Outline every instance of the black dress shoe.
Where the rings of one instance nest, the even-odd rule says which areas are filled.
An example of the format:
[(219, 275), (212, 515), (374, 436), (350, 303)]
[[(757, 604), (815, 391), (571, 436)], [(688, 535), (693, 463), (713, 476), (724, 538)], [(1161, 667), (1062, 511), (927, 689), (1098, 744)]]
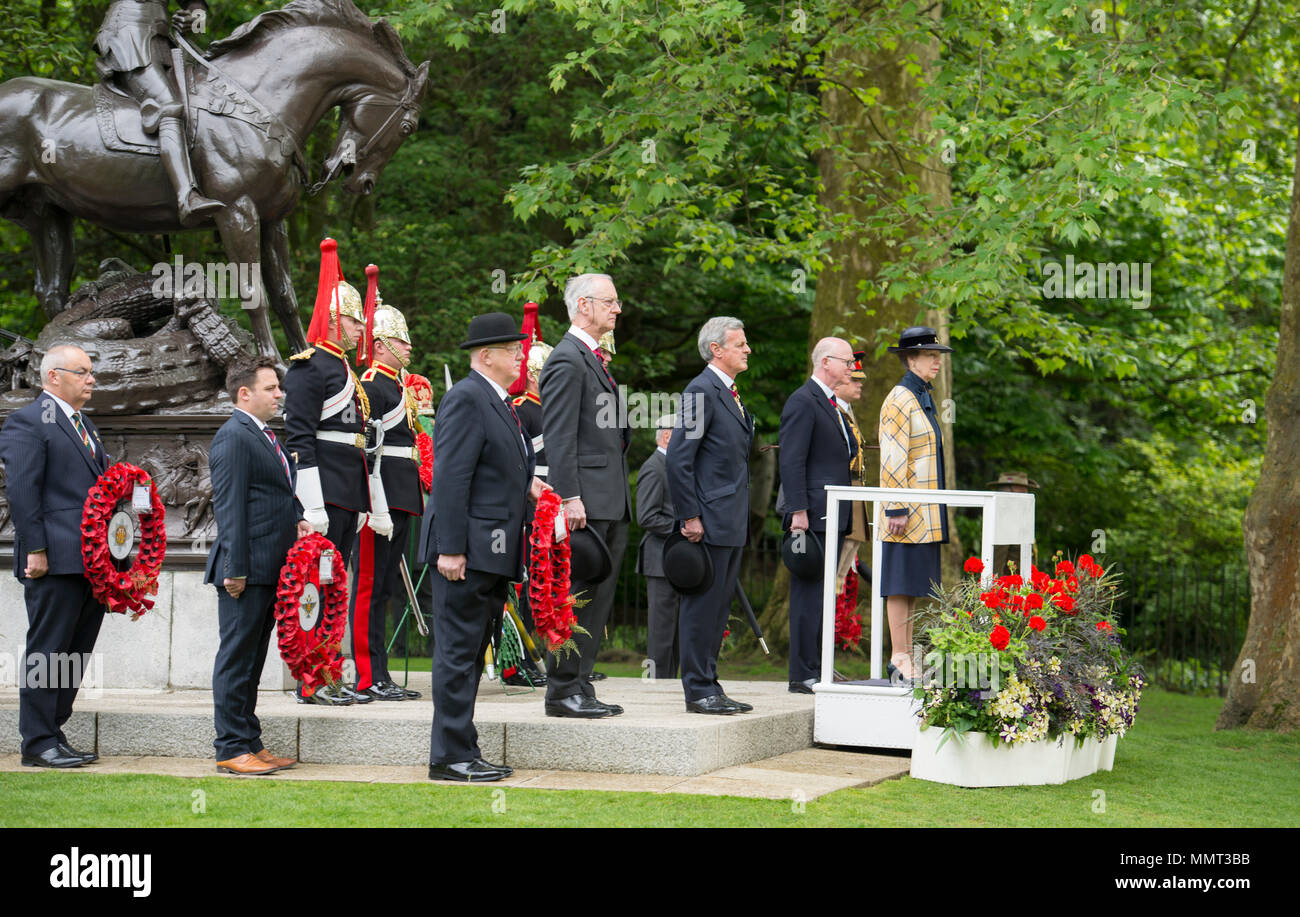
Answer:
[(23, 755), (21, 759), (22, 766), (34, 767), (65, 768), (79, 767), (86, 763), (85, 759), (79, 755), (66, 755), (56, 746), (35, 755)]
[(723, 693), (722, 697), (728, 702), (737, 707), (740, 712), (745, 713), (752, 712), (754, 708), (752, 704), (751, 704), (733, 699)]
[(511, 674), (502, 676), (503, 683), (514, 686), (533, 687), (541, 686), (546, 684), (546, 678), (544, 674), (538, 673), (521, 668), (516, 668)]
[(446, 764), (430, 764), (428, 772), (429, 779), (459, 782), (489, 782), (499, 780), (509, 776), (513, 773), (512, 769), (493, 765), (481, 759), (471, 761)]
[(309, 696), (303, 695), (301, 686), (295, 690), (295, 698), (299, 704), (313, 704), (331, 706), (348, 706), (357, 702), (351, 697), (345, 697), (324, 686), (317, 688), (313, 694)]
[(555, 700), (545, 700), (545, 712), (547, 716), (581, 718), (599, 718), (616, 715), (622, 712), (622, 708), (615, 705), (607, 705), (591, 697), (581, 694), (575, 694)]
[(720, 715), (732, 715), (740, 712), (739, 706), (727, 699), (725, 695), (717, 694), (694, 701), (686, 701), (686, 712)]
[(485, 759), (480, 758), (476, 759), (476, 763), (483, 766), (496, 769), (503, 772), (506, 777), (511, 776), (514, 772), (512, 767), (502, 764), (499, 765), (489, 762)]
[(56, 746), (57, 750), (65, 757), (79, 757), (83, 759), (83, 763), (88, 764), (98, 760), (98, 754), (93, 752), (84, 752), (76, 750), (65, 742), (59, 742)]
[(594, 681), (603, 680), (607, 678), (606, 674), (599, 672), (593, 671), (587, 680)]
[(812, 694), (814, 693), (813, 689), (814, 679), (810, 679), (803, 681), (790, 681), (788, 689), (789, 693)]
[(378, 682), (356, 693), (371, 697), (376, 700), (400, 702), (408, 699), (406, 693), (395, 685), (387, 682)]
[(356, 704), (365, 704), (373, 702), (376, 698), (366, 693), (359, 693), (347, 685), (340, 682), (335, 685), (335, 690), (338, 695), (345, 697), (351, 697)]
[(408, 699), (417, 699), (422, 696), (420, 692), (400, 686), (397, 686), (391, 681), (386, 684), (394, 686), (403, 692)]

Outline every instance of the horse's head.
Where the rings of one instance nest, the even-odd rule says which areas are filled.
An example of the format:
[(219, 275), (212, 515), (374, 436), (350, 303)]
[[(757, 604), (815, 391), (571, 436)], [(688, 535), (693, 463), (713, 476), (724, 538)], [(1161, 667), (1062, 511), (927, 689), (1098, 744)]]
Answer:
[(328, 177), (337, 175), (341, 170), (346, 177), (345, 188), (350, 192), (368, 195), (372, 192), (381, 173), (404, 139), (416, 130), (420, 105), (427, 84), (428, 60), (417, 68), (400, 96), (377, 90), (364, 90), (340, 104), (340, 126), (334, 149), (325, 162)]

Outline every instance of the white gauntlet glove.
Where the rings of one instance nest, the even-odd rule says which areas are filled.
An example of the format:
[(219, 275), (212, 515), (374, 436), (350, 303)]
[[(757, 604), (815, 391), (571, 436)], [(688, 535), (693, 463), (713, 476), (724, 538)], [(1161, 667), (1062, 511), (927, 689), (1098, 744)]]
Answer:
[(304, 518), (317, 533), (325, 534), (329, 529), (329, 519), (325, 509), (318, 467), (305, 467), (298, 470), (296, 489), (296, 495), (304, 510)]

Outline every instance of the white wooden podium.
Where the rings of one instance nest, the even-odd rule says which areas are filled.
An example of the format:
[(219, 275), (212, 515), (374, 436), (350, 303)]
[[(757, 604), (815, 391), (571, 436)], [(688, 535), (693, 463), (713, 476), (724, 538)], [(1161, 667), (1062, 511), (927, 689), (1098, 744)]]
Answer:
[[(829, 539), (825, 555), (821, 668), (822, 680), (814, 685), (815, 703), (814, 741), (822, 744), (913, 749), (919, 726), (919, 702), (912, 697), (913, 687), (892, 685), (884, 676), (883, 658), (884, 604), (877, 581), (871, 584), (871, 679), (857, 682), (833, 682), (836, 581), (840, 542)], [(1034, 532), (1034, 497), (1031, 493), (855, 487), (827, 485), (827, 532), (839, 531), (840, 504), (845, 501), (869, 501), (873, 576), (881, 569), (882, 543), (875, 522), (878, 501), (982, 508), (982, 582), (987, 585), (992, 580), (994, 544), (1020, 544), (1020, 570), (1030, 570)]]

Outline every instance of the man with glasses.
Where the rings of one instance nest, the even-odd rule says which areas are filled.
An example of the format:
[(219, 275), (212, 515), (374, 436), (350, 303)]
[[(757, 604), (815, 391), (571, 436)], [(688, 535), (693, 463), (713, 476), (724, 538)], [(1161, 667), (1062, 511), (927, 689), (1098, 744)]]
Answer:
[(598, 343), (602, 336), (613, 331), (622, 306), (611, 278), (604, 274), (583, 274), (570, 279), (563, 294), (572, 326), (555, 346), (542, 371), (540, 382), (549, 483), (564, 500), (565, 517), (570, 530), (587, 528), (606, 545), (611, 561), (609, 573), (599, 581), (573, 581), (573, 593), (582, 593), (591, 601), (576, 610), (577, 622), (587, 633), (575, 633), (578, 655), (548, 656), (545, 711), (548, 716), (594, 718), (621, 714), (623, 707), (598, 701), (591, 683), (593, 668), (616, 589), (631, 518), (631, 503), (626, 455), (629, 439), (622, 396), (607, 365), (608, 356)]
[[(827, 537), (825, 485), (850, 485), (850, 465), (859, 445), (841, 414), (835, 394), (836, 388), (849, 382), (857, 361), (847, 341), (829, 336), (818, 341), (812, 352), (812, 377), (788, 398), (782, 412), (779, 434), (780, 455), (779, 466), (785, 500), (784, 528), (795, 535), (796, 543), (814, 552), (818, 543), (825, 551), (838, 552), (838, 537)], [(789, 690), (793, 693), (812, 693), (812, 685), (819, 681), (822, 614), (822, 575), (812, 579), (790, 571), (790, 617)], [(852, 515), (846, 511), (840, 515), (840, 533), (847, 531)]]
[(505, 603), (509, 582), (522, 580), (525, 554), (524, 523), (530, 515), (529, 499), (536, 500), (547, 486), (533, 476), (536, 457), (507, 396), (507, 387), (517, 378), (522, 359), (521, 335), (509, 315), (498, 312), (473, 317), (461, 348), (471, 352), (470, 373), (447, 392), (437, 410), (431, 490), (422, 523), (418, 554), (429, 567), (433, 596), (433, 721), (431, 729), (429, 779), (482, 783), (509, 777), (513, 769), (483, 760), (473, 719), (477, 689), (496, 616)]
[[(0, 460), (6, 467), (8, 497), (15, 529), (14, 574), (23, 585), (29, 624), (19, 692), (19, 725), (23, 766), (73, 768), (98, 760), (95, 752), (81, 752), (70, 746), (62, 728), (69, 718), (80, 686), (80, 677), (98, 636), (105, 609), (94, 597), (84, 569), (80, 529), (87, 492), (111, 463), (94, 424), (81, 412), (92, 396), (94, 380), (90, 359), (82, 349), (69, 345), (55, 345), (44, 356), (39, 367), (43, 391), (31, 404), (10, 415), (0, 432)], [(82, 665), (54, 664), (64, 658), (76, 658)], [(67, 674), (74, 675), (70, 683), (58, 683)]]

